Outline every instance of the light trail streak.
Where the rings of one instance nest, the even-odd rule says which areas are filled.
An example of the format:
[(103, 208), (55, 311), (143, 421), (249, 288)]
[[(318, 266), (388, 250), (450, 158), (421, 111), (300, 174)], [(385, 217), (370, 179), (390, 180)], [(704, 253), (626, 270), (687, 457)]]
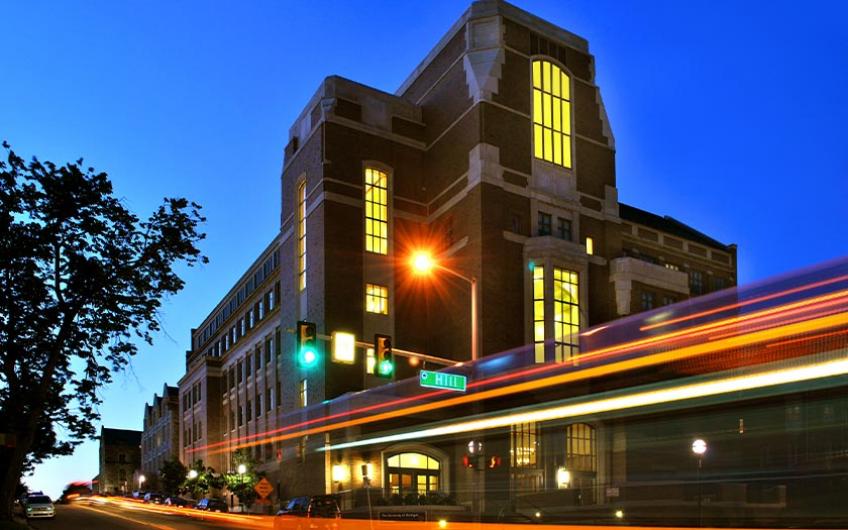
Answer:
[(342, 443), (319, 449), (321, 451), (342, 449), (409, 440), (415, 440), (506, 427), (513, 425), (564, 419), (615, 411), (625, 410), (721, 395), (783, 385), (848, 374), (848, 359), (835, 360), (741, 376), (729, 377), (707, 382), (683, 385), (659, 390), (646, 391), (533, 411), (529, 411), (455, 423), (448, 425)]
[(753, 332), (709, 342), (700, 343), (676, 349), (624, 360), (604, 365), (587, 368), (574, 372), (563, 373), (537, 380), (518, 383), (502, 387), (442, 400), (434, 403), (427, 403), (311, 428), (233, 445), (227, 448), (209, 452), (213, 454), (268, 443), (301, 437), (418, 413), (521, 392), (537, 390), (546, 387), (604, 376), (629, 370), (664, 364), (719, 351), (736, 348), (840, 326), (848, 325), (848, 312), (832, 315)]
[[(491, 385), (495, 383), (571, 366), (590, 360), (594, 361), (634, 351), (644, 346), (678, 343), (741, 323), (768, 321), (794, 314), (803, 313), (825, 303), (832, 305), (848, 301), (848, 289), (752, 313), (709, 323), (698, 326), (596, 350), (579, 355), (567, 363), (550, 363), (507, 374), (469, 382), (468, 389)], [(233, 448), (246, 447), (242, 445), (232, 446), (251, 440), (266, 440), (269, 436), (299, 429), (313, 424), (387, 408), (425, 399), (452, 394), (451, 392), (439, 390), (369, 405), (352, 410), (314, 418), (259, 433), (250, 434), (224, 441), (188, 449), (190, 453), (229, 446)], [(708, 338), (712, 340), (733, 336), (741, 331), (737, 328), (733, 331)], [(757, 330), (766, 328), (768, 326), (759, 326)], [(848, 275), (839, 278), (848, 279)], [(747, 332), (756, 330), (742, 330)]]
[(848, 274), (834, 278), (828, 279), (770, 294), (758, 297), (733, 304), (730, 304), (692, 314), (682, 316), (677, 318), (640, 327), (639, 331), (646, 331), (669, 325), (719, 313), (730, 310), (796, 293), (831, 284), (846, 280), (848, 280)]

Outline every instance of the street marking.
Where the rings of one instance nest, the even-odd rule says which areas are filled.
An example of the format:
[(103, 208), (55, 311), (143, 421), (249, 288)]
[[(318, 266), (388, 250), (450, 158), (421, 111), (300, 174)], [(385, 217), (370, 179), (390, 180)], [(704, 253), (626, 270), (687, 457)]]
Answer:
[(79, 505), (79, 507), (85, 509), (105, 514), (114, 517), (132, 522), (138, 524), (151, 527), (160, 530), (176, 530), (174, 527), (166, 526), (135, 519), (103, 510), (98, 509), (88, 506)]

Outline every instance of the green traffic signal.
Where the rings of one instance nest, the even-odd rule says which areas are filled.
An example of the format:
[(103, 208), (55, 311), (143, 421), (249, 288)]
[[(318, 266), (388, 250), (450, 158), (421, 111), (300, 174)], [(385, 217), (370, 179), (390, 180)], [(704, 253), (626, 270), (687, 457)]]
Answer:
[(379, 375), (388, 377), (392, 374), (394, 370), (394, 365), (392, 361), (384, 360), (380, 362), (378, 367)]
[(300, 351), (300, 365), (306, 368), (313, 366), (317, 360), (317, 355), (314, 350), (310, 348), (306, 348)]
[(376, 334), (374, 339), (377, 374), (378, 377), (388, 378), (392, 378), (395, 367), (392, 346), (391, 337), (386, 335)]
[(307, 369), (311, 368), (316, 365), (318, 360), (317, 345), (317, 328), (315, 323), (304, 321), (297, 321), (297, 330), (296, 343), (298, 355), (298, 363), (302, 368)]

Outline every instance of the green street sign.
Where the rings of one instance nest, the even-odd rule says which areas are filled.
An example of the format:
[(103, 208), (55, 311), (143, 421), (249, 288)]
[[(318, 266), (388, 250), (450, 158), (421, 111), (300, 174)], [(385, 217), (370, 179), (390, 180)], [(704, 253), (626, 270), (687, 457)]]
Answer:
[(425, 387), (462, 392), (466, 392), (467, 377), (462, 375), (422, 370), (419, 373), (420, 386)]

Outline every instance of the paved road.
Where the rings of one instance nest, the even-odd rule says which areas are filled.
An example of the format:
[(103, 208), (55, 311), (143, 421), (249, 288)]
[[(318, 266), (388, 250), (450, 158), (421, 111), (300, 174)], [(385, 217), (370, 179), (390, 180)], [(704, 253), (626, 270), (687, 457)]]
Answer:
[(217, 514), (209, 517), (217, 517), (218, 520), (211, 521), (192, 511), (192, 517), (162, 513), (143, 507), (121, 506), (109, 504), (100, 505), (79, 503), (70, 505), (56, 505), (56, 515), (54, 519), (35, 519), (30, 521), (31, 526), (39, 530), (200, 530), (243, 528), (271, 530), (271, 518), (258, 518), (251, 520), (225, 520)]

